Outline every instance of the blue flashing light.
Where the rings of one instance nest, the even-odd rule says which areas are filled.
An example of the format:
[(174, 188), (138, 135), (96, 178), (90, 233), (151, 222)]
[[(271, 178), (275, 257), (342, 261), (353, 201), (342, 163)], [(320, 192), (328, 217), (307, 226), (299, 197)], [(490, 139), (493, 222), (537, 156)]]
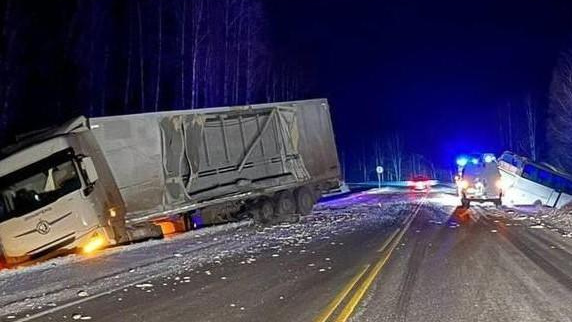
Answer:
[(456, 162), (458, 166), (463, 167), (468, 163), (468, 159), (464, 157), (461, 157), (457, 158)]
[(478, 164), (479, 160), (476, 158), (472, 158), (471, 163), (475, 165)]
[(487, 163), (490, 163), (494, 161), (495, 159), (494, 155), (488, 154), (487, 153), (484, 157), (484, 161)]

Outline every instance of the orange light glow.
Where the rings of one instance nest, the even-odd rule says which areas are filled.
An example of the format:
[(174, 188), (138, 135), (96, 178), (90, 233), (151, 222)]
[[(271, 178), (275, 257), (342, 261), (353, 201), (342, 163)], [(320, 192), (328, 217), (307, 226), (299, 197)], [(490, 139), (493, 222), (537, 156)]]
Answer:
[(168, 235), (176, 233), (178, 231), (176, 226), (175, 223), (168, 221), (164, 221), (162, 222), (155, 223), (161, 227), (161, 228), (163, 235)]
[(88, 254), (90, 254), (99, 249), (103, 248), (106, 244), (106, 239), (102, 236), (97, 234), (93, 236), (89, 239), (89, 240), (83, 247), (83, 253)]

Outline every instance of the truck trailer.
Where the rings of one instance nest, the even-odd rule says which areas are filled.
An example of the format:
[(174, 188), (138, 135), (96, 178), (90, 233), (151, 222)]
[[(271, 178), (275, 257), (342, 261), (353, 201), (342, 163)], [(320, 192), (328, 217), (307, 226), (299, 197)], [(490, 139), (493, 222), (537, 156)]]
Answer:
[(249, 218), (263, 224), (297, 220), (299, 215), (309, 214), (322, 192), (338, 187), (340, 183), (340, 170), (328, 102), (324, 99), (302, 101), (91, 118), (79, 117), (58, 128), (47, 130), (22, 139), (16, 144), (4, 149), (0, 165), (0, 257), (4, 265), (14, 265), (27, 261), (75, 251), (89, 253), (102, 248), (160, 236), (167, 233), (185, 231), (205, 225)]

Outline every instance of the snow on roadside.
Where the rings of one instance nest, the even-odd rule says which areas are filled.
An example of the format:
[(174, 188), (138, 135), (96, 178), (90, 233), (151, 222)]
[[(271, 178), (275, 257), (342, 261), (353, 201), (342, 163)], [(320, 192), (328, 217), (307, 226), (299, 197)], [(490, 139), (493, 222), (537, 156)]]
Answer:
[(529, 228), (537, 229), (546, 228), (554, 230), (566, 237), (572, 238), (572, 206), (567, 206), (560, 209), (555, 209), (546, 207), (528, 206), (521, 206), (505, 211), (510, 219), (529, 222), (528, 223)]
[(162, 240), (157, 240), (105, 250), (93, 258), (76, 255), (53, 259), (33, 266), (10, 270), (0, 271), (0, 317), (25, 312), (37, 312), (48, 307), (58, 306), (70, 301), (113, 290), (121, 291), (135, 289), (153, 292), (154, 284), (151, 280), (177, 281), (207, 265), (221, 265), (224, 260), (236, 259), (247, 264), (253, 264), (263, 251), (270, 251), (278, 257), (287, 249), (298, 248), (301, 252), (308, 243), (324, 240), (360, 229), (373, 229), (377, 227), (393, 225), (401, 221), (413, 205), (405, 198), (390, 198), (386, 196), (358, 194), (318, 205), (312, 215), (305, 217), (298, 223), (277, 225), (272, 227), (259, 227), (248, 221), (201, 229)]

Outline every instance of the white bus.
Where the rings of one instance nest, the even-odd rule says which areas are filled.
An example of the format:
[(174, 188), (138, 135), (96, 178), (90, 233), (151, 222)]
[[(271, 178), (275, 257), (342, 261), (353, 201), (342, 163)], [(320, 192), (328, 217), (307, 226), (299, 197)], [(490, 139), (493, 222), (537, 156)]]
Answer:
[(537, 163), (511, 152), (504, 152), (498, 161), (499, 169), (501, 174), (503, 189), (503, 202), (514, 205), (541, 205), (558, 208), (572, 202), (572, 177), (557, 170), (550, 165)]

